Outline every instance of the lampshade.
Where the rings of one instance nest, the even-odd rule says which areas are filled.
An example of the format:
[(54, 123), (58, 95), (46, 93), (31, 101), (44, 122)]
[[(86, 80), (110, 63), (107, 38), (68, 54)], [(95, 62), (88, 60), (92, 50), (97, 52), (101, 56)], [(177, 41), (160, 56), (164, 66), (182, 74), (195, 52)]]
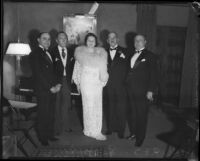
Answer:
[(31, 51), (29, 44), (21, 43), (10, 43), (6, 52), (6, 54), (13, 55), (21, 56), (28, 55), (29, 55), (29, 54)]

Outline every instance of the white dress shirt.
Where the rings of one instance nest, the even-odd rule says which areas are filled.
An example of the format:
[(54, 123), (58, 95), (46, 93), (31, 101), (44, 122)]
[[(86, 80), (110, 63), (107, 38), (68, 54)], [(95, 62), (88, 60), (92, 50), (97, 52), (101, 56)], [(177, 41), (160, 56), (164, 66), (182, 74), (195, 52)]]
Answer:
[[(112, 50), (112, 52), (110, 49), (110, 54), (112, 61), (114, 59), (116, 52), (116, 50)], [(117, 45), (112, 49), (117, 48), (118, 45)]]
[(133, 68), (135, 64), (136, 60), (137, 60), (141, 53), (144, 48), (142, 48), (139, 50), (140, 52), (134, 54), (131, 59), (131, 68)]
[[(52, 62), (53, 62), (50, 54), (47, 50), (46, 52), (45, 52)], [(39, 47), (43, 49), (44, 50), (45, 50), (43, 46), (39, 45)]]
[(63, 58), (62, 54), (62, 50), (63, 48), (62, 47), (58, 45), (58, 48), (61, 59), (64, 67), (63, 75), (66, 76), (66, 68), (65, 70), (67, 59), (67, 49), (65, 46), (64, 51), (66, 54), (65, 58)]

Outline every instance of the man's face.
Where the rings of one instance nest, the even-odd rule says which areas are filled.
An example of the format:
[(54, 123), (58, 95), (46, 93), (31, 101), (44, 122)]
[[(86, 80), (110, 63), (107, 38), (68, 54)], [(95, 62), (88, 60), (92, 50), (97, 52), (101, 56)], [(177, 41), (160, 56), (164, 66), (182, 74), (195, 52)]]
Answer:
[(46, 49), (48, 49), (50, 47), (51, 39), (49, 34), (47, 33), (43, 33), (39, 39), (38, 37), (38, 40), (39, 44), (45, 48)]
[(66, 35), (64, 33), (60, 33), (58, 36), (57, 41), (58, 45), (64, 48), (65, 47), (66, 47), (68, 43), (68, 39)]
[(108, 40), (107, 40), (110, 46), (111, 47), (115, 47), (118, 43), (119, 39), (118, 39), (116, 34), (114, 33), (110, 33), (108, 36)]
[(146, 42), (145, 38), (141, 35), (137, 35), (134, 40), (134, 44), (136, 49), (139, 50), (142, 48), (144, 48), (146, 44)]

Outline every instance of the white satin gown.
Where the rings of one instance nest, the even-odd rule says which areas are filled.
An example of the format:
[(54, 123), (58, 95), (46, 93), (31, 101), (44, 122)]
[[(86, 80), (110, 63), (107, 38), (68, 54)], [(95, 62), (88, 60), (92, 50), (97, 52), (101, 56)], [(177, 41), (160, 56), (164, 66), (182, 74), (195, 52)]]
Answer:
[(102, 48), (99, 47), (95, 49), (93, 53), (88, 52), (87, 48), (83, 46), (76, 48), (75, 54), (75, 58), (76, 60), (75, 64), (72, 78), (75, 83), (80, 89), (82, 98), (83, 112), (83, 119), (84, 129), (83, 131), (84, 135), (94, 138), (98, 140), (106, 140), (106, 136), (105, 136), (101, 133), (102, 127), (102, 117), (103, 119), (102, 110), (102, 91), (108, 79), (107, 66), (107, 55), (106, 51)]

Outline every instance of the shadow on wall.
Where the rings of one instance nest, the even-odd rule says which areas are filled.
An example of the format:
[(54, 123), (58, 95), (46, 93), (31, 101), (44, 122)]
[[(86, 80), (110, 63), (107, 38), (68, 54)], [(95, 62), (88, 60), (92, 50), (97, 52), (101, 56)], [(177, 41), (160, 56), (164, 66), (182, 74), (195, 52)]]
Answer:
[(58, 32), (56, 29), (53, 29), (49, 31), (49, 33), (51, 37), (51, 43), (50, 48), (52, 48), (56, 46), (57, 44), (56, 40)]
[(105, 29), (101, 31), (100, 34), (100, 40), (102, 43), (102, 47), (106, 48), (110, 47), (109, 46), (107, 42), (108, 34), (109, 34), (109, 30)]
[(129, 33), (128, 31), (125, 35), (125, 42), (127, 49), (127, 50), (130, 55), (132, 51), (133, 53), (134, 49), (134, 39), (136, 35), (136, 33), (131, 31)]
[(38, 46), (38, 42), (37, 39), (40, 33), (41, 32), (37, 29), (33, 29), (29, 31), (28, 36), (29, 44), (31, 48), (31, 50), (33, 50)]

